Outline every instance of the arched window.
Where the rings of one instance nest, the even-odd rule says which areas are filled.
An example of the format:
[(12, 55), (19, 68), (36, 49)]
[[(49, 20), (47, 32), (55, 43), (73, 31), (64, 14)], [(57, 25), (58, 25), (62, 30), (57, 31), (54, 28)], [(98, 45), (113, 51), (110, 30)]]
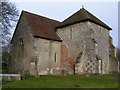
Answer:
[(24, 43), (22, 38), (19, 38), (19, 42), (18, 40), (19, 44), (18, 42), (19, 46), (18, 49), (19, 47), (19, 56), (18, 54), (19, 58), (20, 58), (24, 56)]
[(21, 38), (19, 38), (20, 45), (25, 45), (23, 43), (23, 39)]
[(54, 60), (55, 64), (57, 61), (57, 54), (55, 53)]

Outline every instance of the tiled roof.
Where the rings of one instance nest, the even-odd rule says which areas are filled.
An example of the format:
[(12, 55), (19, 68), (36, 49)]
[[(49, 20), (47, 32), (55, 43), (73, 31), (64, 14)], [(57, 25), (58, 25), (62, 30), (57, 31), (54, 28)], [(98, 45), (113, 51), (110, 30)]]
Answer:
[(57, 35), (55, 31), (55, 27), (60, 24), (60, 22), (55, 20), (54, 20), (41, 16), (31, 13), (24, 11), (22, 11), (25, 16), (26, 20), (27, 20), (28, 24), (31, 28), (33, 32), (34, 37), (42, 38), (52, 40), (61, 41), (61, 38)]
[(86, 21), (90, 21), (95, 23), (108, 29), (109, 30), (111, 30), (111, 28), (104, 23), (96, 17), (89, 12), (83, 8), (81, 9), (77, 12), (72, 15), (65, 20), (58, 26), (56, 27), (59, 28), (60, 28), (73, 24)]

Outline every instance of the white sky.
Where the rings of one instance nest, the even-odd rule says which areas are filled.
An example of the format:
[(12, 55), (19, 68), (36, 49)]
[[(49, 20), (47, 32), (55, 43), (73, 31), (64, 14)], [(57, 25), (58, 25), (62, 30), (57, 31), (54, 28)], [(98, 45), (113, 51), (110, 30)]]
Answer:
[[(30, 0), (28, 3), (28, 0), (25, 1), (27, 2), (22, 1), (21, 3), (20, 0), (16, 0), (18, 1), (20, 2), (14, 2), (19, 10), (21, 14), (22, 9), (23, 10), (28, 11), (33, 13), (47, 17), (55, 20), (62, 21), (64, 20), (71, 15), (77, 11), (81, 8), (82, 8), (82, 5), (84, 5), (84, 8), (90, 12), (104, 22), (109, 26), (112, 28), (112, 32), (111, 30), (110, 33), (113, 38), (113, 42), (115, 46), (118, 46), (118, 3), (117, 1), (119, 0), (114, 0), (114, 3), (113, 0), (106, 0), (110, 2), (103, 2), (105, 1), (101, 2), (100, 1), (98, 2), (83, 2), (84, 0), (81, 2), (72, 2), (77, 0), (69, 0), (69, 3), (68, 0), (66, 1), (68, 2), (63, 2), (63, 0), (60, 2), (56, 2), (54, 0), (50, 0), (50, 1), (54, 1), (54, 2), (44, 2), (46, 1), (48, 0), (41, 1), (43, 0), (35, 2), (37, 0)], [(9, 1), (13, 1), (15, 0), (11, 0)]]

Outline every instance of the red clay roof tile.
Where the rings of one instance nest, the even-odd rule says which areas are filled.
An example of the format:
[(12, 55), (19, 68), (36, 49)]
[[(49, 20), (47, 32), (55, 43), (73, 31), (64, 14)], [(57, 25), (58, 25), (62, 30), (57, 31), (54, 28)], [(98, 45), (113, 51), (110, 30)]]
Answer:
[(27, 21), (33, 32), (33, 35), (36, 37), (44, 38), (45, 39), (49, 39), (53, 40), (62, 41), (60, 37), (56, 34), (55, 29), (56, 26), (60, 24), (60, 22), (55, 20), (54, 20), (41, 16), (31, 13), (24, 11), (23, 12), (25, 15), (25, 17)]

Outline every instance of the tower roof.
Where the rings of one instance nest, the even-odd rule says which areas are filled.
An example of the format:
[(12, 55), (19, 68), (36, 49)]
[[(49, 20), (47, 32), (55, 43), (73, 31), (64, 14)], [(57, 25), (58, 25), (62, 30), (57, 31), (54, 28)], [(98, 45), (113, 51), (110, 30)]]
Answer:
[(85, 9), (83, 8), (81, 9), (69, 17), (61, 23), (60, 24), (60, 25), (56, 27), (59, 28), (60, 28), (70, 25), (77, 23), (86, 21), (90, 21), (104, 27), (104, 28), (108, 28), (106, 29), (111, 30), (111, 28), (100, 20), (92, 14)]

